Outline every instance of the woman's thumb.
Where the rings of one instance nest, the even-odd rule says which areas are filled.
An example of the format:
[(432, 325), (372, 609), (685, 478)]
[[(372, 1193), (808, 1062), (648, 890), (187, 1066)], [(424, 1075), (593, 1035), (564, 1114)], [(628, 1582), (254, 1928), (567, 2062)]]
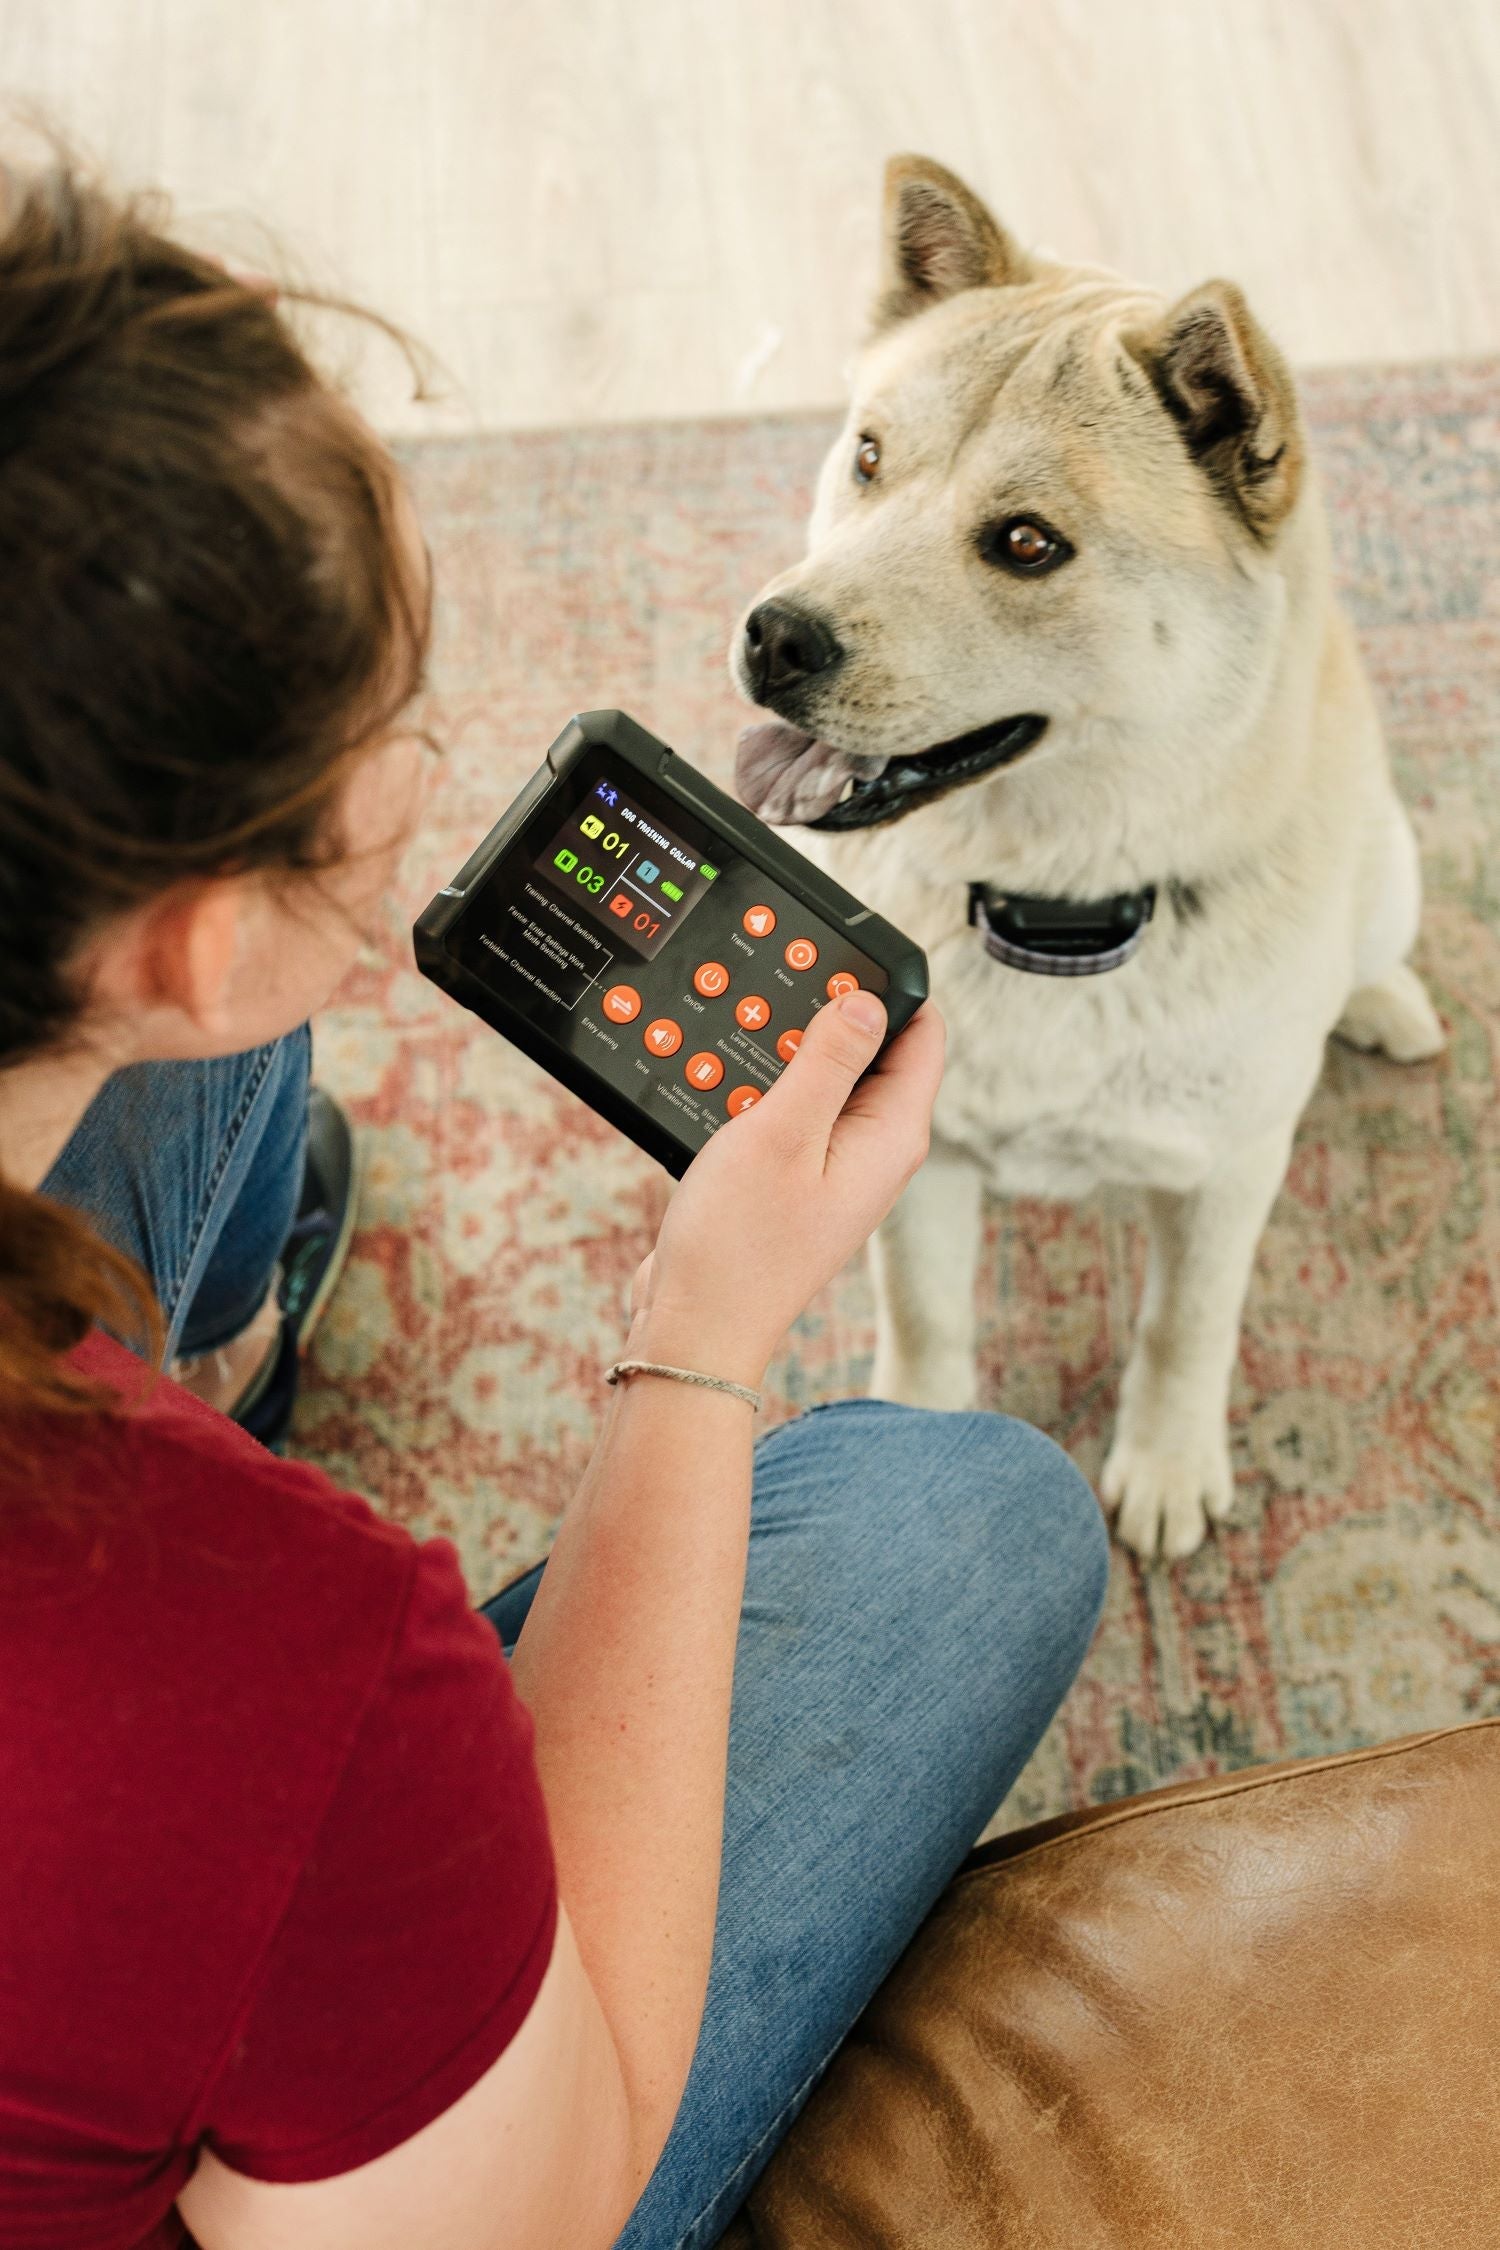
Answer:
[(859, 989), (817, 1010), (790, 1065), (769, 1098), (777, 1100), (787, 1120), (795, 1109), (809, 1129), (828, 1134), (860, 1077), (875, 1059), (887, 1026), (886, 1008), (876, 995)]

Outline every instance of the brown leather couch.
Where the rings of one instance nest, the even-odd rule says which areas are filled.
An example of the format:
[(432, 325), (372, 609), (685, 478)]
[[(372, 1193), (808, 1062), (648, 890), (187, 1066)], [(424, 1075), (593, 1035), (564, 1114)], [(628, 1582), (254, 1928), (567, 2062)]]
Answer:
[(1500, 1718), (1354, 1753), (1182, 1785), (1005, 1837), (972, 1857), (863, 2017), (720, 2250), (1256, 2250), (1496, 2250), (1500, 2243)]

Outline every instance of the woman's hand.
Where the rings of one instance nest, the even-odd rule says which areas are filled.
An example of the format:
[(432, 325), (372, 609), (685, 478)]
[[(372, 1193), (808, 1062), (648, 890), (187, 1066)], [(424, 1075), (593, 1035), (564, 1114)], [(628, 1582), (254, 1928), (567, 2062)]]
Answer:
[(637, 1277), (628, 1353), (692, 1367), (759, 1387), (766, 1365), (791, 1323), (873, 1231), (924, 1159), (943, 1060), (944, 1030), (935, 1008), (926, 1004), (865, 1077), (885, 1028), (885, 1008), (874, 995), (858, 991), (817, 1011), (795, 1056), (765, 1098), (721, 1127), (691, 1165), (668, 1208), (655, 1249)]

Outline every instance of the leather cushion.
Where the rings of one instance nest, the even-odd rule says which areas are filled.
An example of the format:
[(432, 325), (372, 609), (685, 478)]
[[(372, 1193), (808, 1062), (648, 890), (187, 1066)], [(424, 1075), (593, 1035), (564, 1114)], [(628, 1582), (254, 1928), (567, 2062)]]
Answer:
[(1183, 1785), (1006, 1837), (973, 1855), (865, 2013), (720, 2250), (1188, 2250), (1493, 2250), (1500, 2237), (1500, 1719), (1357, 1752)]

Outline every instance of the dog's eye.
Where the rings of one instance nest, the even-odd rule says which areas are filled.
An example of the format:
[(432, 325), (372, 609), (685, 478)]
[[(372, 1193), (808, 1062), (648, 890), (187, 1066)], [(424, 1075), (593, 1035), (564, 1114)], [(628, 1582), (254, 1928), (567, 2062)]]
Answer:
[(1018, 516), (986, 529), (980, 534), (979, 547), (984, 560), (1018, 575), (1041, 575), (1070, 559), (1074, 551), (1066, 539), (1038, 518)]
[(866, 434), (861, 437), (854, 458), (854, 473), (856, 480), (862, 484), (868, 484), (874, 477), (881, 461), (881, 448), (877, 439)]

